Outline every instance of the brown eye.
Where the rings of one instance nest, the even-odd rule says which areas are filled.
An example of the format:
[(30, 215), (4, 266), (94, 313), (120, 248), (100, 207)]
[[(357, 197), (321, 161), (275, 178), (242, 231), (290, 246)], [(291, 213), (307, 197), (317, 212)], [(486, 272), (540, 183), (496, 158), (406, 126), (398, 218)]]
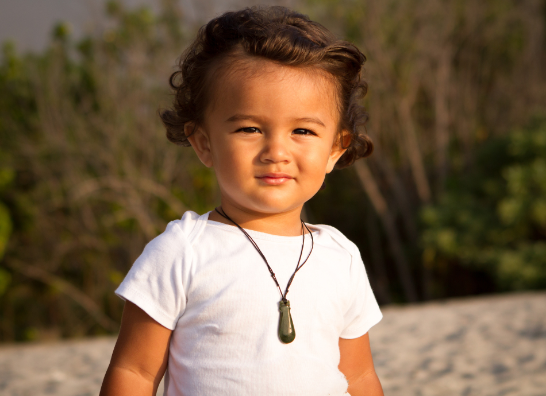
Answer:
[(236, 130), (238, 131), (246, 133), (256, 133), (260, 132), (259, 129), (258, 129), (254, 127), (246, 127)]
[(299, 135), (314, 135), (316, 134), (312, 131), (307, 129), (296, 129), (292, 132)]

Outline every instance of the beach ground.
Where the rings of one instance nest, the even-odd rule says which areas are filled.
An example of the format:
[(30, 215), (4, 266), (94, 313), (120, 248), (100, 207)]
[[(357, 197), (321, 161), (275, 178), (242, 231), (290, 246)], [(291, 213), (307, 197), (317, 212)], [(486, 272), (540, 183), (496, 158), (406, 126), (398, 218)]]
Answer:
[[(376, 369), (383, 386), (386, 396), (546, 396), (546, 292), (535, 292), (469, 298), (395, 307), (383, 307), (384, 319), (369, 332)], [(100, 338), (37, 344), (0, 345), (0, 394), (6, 396), (40, 396), (44, 395), (71, 396), (97, 396), (114, 345), (115, 337)], [(162, 395), (162, 385), (158, 393)]]

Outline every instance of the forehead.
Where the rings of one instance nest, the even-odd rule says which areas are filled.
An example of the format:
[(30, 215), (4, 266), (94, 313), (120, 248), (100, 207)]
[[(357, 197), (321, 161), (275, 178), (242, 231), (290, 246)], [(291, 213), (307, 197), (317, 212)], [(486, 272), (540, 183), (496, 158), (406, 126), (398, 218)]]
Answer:
[(337, 123), (338, 116), (337, 95), (337, 90), (334, 78), (325, 71), (316, 67), (295, 67), (283, 65), (265, 59), (249, 56), (244, 56), (226, 62), (218, 67), (212, 74), (210, 84), (210, 98), (206, 113), (213, 113), (234, 111), (239, 108), (258, 111), (275, 111), (283, 114), (270, 114), (277, 116), (311, 112), (329, 119), (329, 123)]

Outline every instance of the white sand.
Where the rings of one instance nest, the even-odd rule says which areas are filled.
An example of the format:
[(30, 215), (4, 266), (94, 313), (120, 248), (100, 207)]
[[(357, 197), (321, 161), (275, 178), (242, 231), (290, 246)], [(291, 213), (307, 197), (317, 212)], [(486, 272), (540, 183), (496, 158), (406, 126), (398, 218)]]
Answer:
[(445, 396), (450, 395), (473, 396), (546, 396), (546, 293), (527, 293), (449, 301), (444, 303), (432, 303), (403, 308), (385, 308), (383, 321), (370, 331), (370, 335), (376, 368), (387, 396), (409, 395), (422, 396)]
[[(452, 395), (471, 396), (546, 396), (546, 292), (464, 299), (410, 306), (384, 308), (384, 320), (369, 332), (377, 371), (387, 396), (448, 396)], [(115, 340), (111, 338), (94, 339), (43, 344), (33, 344), (0, 346), (0, 396), (44, 395), (71, 396), (97, 396)]]

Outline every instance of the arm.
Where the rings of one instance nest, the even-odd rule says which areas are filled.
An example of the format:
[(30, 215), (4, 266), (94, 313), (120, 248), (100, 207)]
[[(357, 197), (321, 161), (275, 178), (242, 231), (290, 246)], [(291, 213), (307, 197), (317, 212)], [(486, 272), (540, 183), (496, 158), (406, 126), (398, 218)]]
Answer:
[(383, 391), (379, 380), (375, 372), (369, 341), (368, 332), (361, 337), (354, 339), (349, 339), (339, 338), (340, 360), (339, 369), (345, 376), (349, 384), (348, 393), (353, 396), (383, 396)]
[(155, 396), (158, 386), (167, 366), (169, 341), (172, 331), (159, 324), (141, 309), (130, 301), (126, 301), (123, 313), (120, 332), (113, 353), (110, 364), (102, 384), (100, 396)]

